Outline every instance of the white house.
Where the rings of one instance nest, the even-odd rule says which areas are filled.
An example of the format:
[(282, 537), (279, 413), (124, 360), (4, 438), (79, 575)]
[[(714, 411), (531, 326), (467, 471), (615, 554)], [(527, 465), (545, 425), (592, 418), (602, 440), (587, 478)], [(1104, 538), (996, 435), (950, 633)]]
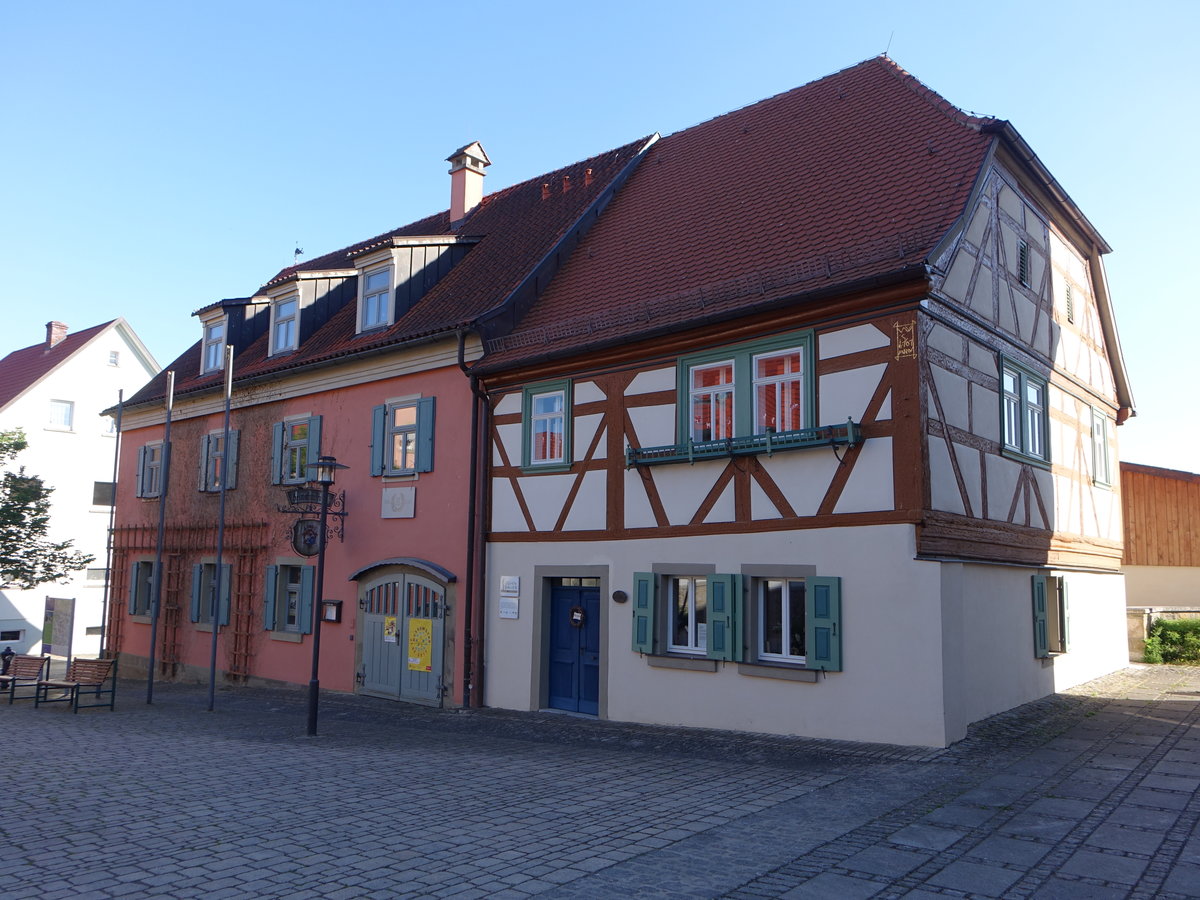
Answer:
[(0, 430), (23, 429), (29, 445), (14, 462), (52, 488), (50, 539), (72, 541), (75, 548), (95, 557), (90, 566), (60, 582), (43, 584), (32, 590), (0, 590), (0, 650), (8, 646), (15, 652), (48, 652), (63, 656), (94, 656), (100, 649), (106, 576), (105, 568), (107, 533), (114, 494), (113, 476), (116, 445), (115, 421), (100, 412), (116, 404), (119, 390), (129, 395), (159, 371), (155, 360), (123, 317), (71, 334), (64, 323), (50, 321), (44, 341), (12, 352), (0, 361)]

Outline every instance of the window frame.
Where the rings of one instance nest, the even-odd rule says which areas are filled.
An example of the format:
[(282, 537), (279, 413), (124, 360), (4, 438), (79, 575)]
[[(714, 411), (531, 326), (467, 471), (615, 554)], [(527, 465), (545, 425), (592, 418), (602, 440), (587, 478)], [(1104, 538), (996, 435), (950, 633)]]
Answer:
[[(296, 350), (299, 344), (300, 303), (300, 296), (298, 291), (272, 299), (270, 306), (270, 355), (272, 356)], [(279, 316), (280, 307), (293, 302), (295, 306), (295, 312), (287, 316)], [(288, 324), (287, 334), (288, 342), (283, 344), (279, 339), (278, 333), (280, 325)]]
[[(226, 317), (222, 316), (202, 323), (201, 361), (200, 370), (202, 375), (221, 371), (224, 363), (224, 349), (226, 345), (227, 322)], [(216, 328), (220, 329), (219, 335), (214, 337), (212, 333)]]
[(150, 617), (153, 600), (153, 593), (155, 570), (155, 563), (151, 560), (137, 560), (132, 562), (130, 572), (130, 582), (128, 588), (127, 608), (130, 616)]
[[(677, 408), (676, 427), (677, 443), (706, 443), (693, 438), (693, 426), (691, 377), (694, 370), (728, 361), (733, 364), (733, 438), (749, 437), (766, 433), (766, 428), (760, 425), (755, 387), (765, 382), (755, 377), (755, 361), (762, 358), (782, 355), (788, 352), (799, 352), (800, 361), (801, 427), (796, 432), (816, 425), (815, 332), (811, 329), (804, 329), (750, 342), (717, 348), (680, 357), (677, 362)], [(717, 443), (725, 438), (712, 438)]]
[[(1051, 443), (1049, 407), (1049, 377), (1040, 374), (1008, 357), (1001, 355), (999, 361), (999, 386), (1000, 442), (1003, 455), (1049, 469), (1051, 462)], [(1036, 453), (1032, 447), (1031, 411), (1036, 413), (1038, 431), (1042, 444), (1042, 453)], [(1031, 404), (1028, 393), (1030, 385), (1040, 389), (1042, 398), (1040, 406)], [(1016, 392), (1007, 391), (1005, 380), (1010, 373), (1016, 379)], [(1020, 443), (1013, 443), (1014, 436)]]
[[(665, 575), (663, 579), (668, 596), (665, 606), (667, 640), (665, 649), (670, 654), (706, 656), (708, 649), (708, 575)], [(687, 600), (688, 623), (684, 626), (687, 631), (687, 642), (683, 644), (676, 643), (678, 604), (678, 585), (684, 582), (688, 583)], [(703, 614), (704, 622), (700, 622), (699, 606), (701, 593), (703, 593)]]
[[(283, 560), (266, 567), (264, 590), (263, 622), (264, 630), (283, 635), (303, 635), (312, 633), (313, 608), (315, 589), (315, 567), (291, 561)], [(297, 620), (294, 626), (286, 622), (288, 605), (287, 597), (291, 585), (297, 585)], [(285, 581), (280, 576), (285, 574), (284, 569), (298, 571), (299, 581)]]
[(1067, 653), (1069, 649), (1069, 622), (1070, 616), (1067, 583), (1066, 578), (1045, 573), (1038, 573), (1031, 576), (1033, 616), (1034, 658), (1047, 659)]
[[(413, 399), (395, 400), (374, 407), (372, 411), (371, 452), (371, 476), (405, 476), (432, 471), (434, 461), (435, 397), (422, 397)], [(412, 466), (395, 466), (394, 440), (397, 434), (412, 434)], [(414, 420), (412, 425), (395, 426), (394, 421), (397, 410), (414, 409)]]
[[(573, 466), (573, 386), (569, 378), (526, 386), (522, 391), (522, 469), (527, 472), (566, 472)], [(534, 459), (535, 422), (549, 420), (551, 416), (535, 415), (534, 409), (537, 398), (562, 394), (562, 409), (551, 418), (562, 419), (562, 458)]]
[(109, 358), (108, 365), (111, 367), (120, 367), (120, 350), (109, 350)]
[(198, 488), (199, 492), (219, 493), (221, 489), (220, 476), (223, 471), (227, 479), (226, 490), (234, 490), (237, 485), (239, 430), (230, 428), (228, 449), (218, 446), (224, 438), (224, 428), (201, 436), (200, 443)]
[[(216, 563), (206, 561), (193, 565), (191, 588), (190, 619), (193, 623), (211, 626), (212, 618), (213, 583), (216, 576)], [(221, 569), (218, 626), (228, 626), (230, 618), (231, 564), (223, 562)]]
[(1017, 260), (1016, 273), (1018, 281), (1020, 285), (1027, 288), (1031, 287), (1031, 269), (1030, 246), (1027, 240), (1018, 237), (1017, 248)]
[[(320, 455), (321, 431), (321, 416), (296, 416), (274, 423), (272, 431), (272, 483), (290, 485), (304, 484), (312, 480), (308, 469), (316, 463)], [(307, 436), (303, 442), (305, 453), (304, 464), (294, 468), (300, 470), (298, 474), (294, 474), (294, 469), (289, 467), (285, 475), (285, 463), (291, 449), (301, 449), (302, 441), (288, 441), (286, 431), (289, 427), (303, 424), (308, 426)]]
[(1112, 455), (1110, 451), (1110, 418), (1098, 408), (1092, 406), (1090, 433), (1092, 449), (1092, 466), (1093, 484), (1098, 486), (1112, 488)]
[(167, 444), (161, 440), (148, 442), (139, 448), (135, 476), (136, 481), (135, 496), (144, 499), (153, 499), (162, 497), (166, 467)]
[[(394, 321), (394, 268), (390, 263), (364, 270), (359, 276), (357, 331), (360, 333), (378, 330), (390, 326)], [(375, 298), (380, 298), (382, 303), (381, 316), (378, 321), (367, 322), (368, 302)], [(368, 291), (368, 283), (371, 278), (382, 274), (386, 276), (386, 283), (382, 289)]]
[(752, 583), (756, 617), (755, 627), (753, 631), (753, 655), (756, 660), (765, 663), (805, 666), (807, 659), (806, 653), (794, 654), (786, 651), (774, 652), (765, 650), (767, 621), (766, 608), (768, 586), (772, 583), (779, 583), (783, 586), (780, 595), (781, 647), (792, 630), (790, 600), (790, 591), (793, 584), (800, 585), (800, 636), (803, 650), (807, 650), (806, 617), (807, 582), (805, 577), (787, 576), (768, 576), (753, 579)]
[[(49, 404), (49, 413), (46, 426), (47, 430), (66, 432), (74, 432), (74, 422), (75, 402), (70, 400), (50, 399)], [(60, 411), (64, 413), (62, 417), (65, 421), (57, 422), (55, 413)]]

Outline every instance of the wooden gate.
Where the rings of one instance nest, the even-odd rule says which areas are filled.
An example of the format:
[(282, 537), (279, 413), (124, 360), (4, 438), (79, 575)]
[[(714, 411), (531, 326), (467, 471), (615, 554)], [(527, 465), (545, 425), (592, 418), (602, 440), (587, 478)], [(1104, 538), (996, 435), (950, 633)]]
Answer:
[(360, 635), (362, 654), (362, 693), (431, 705), (441, 705), (444, 631), (444, 587), (426, 578), (409, 574), (394, 574), (372, 582), (364, 588)]

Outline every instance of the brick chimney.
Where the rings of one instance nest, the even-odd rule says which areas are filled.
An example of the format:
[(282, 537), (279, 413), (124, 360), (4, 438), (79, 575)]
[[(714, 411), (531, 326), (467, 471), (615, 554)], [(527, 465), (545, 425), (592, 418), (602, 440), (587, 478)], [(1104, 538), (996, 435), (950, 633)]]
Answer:
[(446, 160), (452, 164), (449, 171), (451, 182), (450, 225), (452, 229), (457, 228), (461, 221), (478, 206), (482, 199), (483, 189), (484, 168), (490, 165), (490, 161), (479, 142), (473, 142), (457, 150)]
[(68, 330), (68, 326), (61, 322), (55, 321), (51, 321), (46, 324), (46, 340), (47, 348), (53, 348), (67, 336)]

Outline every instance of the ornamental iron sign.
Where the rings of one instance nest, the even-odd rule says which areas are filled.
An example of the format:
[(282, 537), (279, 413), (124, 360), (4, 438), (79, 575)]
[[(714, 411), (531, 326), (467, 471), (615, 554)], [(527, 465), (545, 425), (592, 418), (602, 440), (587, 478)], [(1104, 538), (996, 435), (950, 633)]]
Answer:
[(292, 545), (296, 552), (304, 556), (309, 557), (317, 555), (321, 549), (320, 528), (319, 520), (302, 518), (294, 523), (292, 531)]

